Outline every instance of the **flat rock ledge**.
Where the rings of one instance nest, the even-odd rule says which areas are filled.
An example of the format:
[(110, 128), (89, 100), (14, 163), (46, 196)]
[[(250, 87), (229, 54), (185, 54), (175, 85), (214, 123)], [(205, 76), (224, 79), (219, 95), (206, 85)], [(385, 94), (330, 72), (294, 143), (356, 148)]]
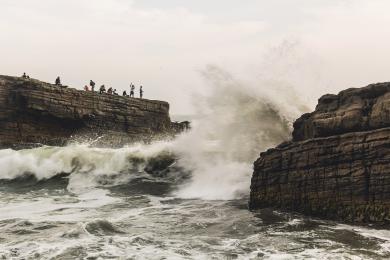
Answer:
[(117, 147), (136, 142), (149, 142), (157, 139), (170, 138), (182, 131), (188, 125), (184, 124), (171, 122), (169, 114), (169, 103), (162, 101), (139, 99), (77, 90), (63, 86), (58, 86), (32, 79), (25, 79), (18, 77), (0, 76), (0, 148), (25, 148), (40, 145), (49, 145), (62, 146), (74, 141), (78, 142), (93, 141), (94, 145), (108, 147)]
[(326, 95), (320, 98), (317, 106), (314, 112), (306, 114), (295, 121), (292, 141), (283, 143), (277, 147), (261, 153), (260, 157), (254, 164), (254, 171), (251, 182), (251, 189), (249, 205), (251, 209), (257, 209), (269, 207), (294, 211), (317, 217), (352, 223), (365, 223), (390, 224), (390, 83), (378, 83), (362, 88), (354, 88), (343, 91), (336, 95)]

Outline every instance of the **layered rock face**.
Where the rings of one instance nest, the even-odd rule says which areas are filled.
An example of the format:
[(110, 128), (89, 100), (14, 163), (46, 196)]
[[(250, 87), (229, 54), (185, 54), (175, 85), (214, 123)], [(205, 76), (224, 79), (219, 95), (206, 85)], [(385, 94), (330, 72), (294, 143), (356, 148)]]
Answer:
[(261, 154), (259, 159), (254, 163), (254, 172), (251, 185), (250, 208), (255, 209), (266, 207), (273, 207), (301, 212), (307, 214), (332, 219), (360, 223), (367, 222), (386, 223), (390, 221), (390, 83), (380, 83), (357, 89), (349, 89), (341, 92), (337, 95), (326, 95), (320, 98), (317, 106), (314, 112), (305, 114), (294, 123), (293, 140), (282, 144)]
[(11, 147), (23, 147), (31, 144), (64, 145), (73, 140), (82, 141), (90, 139), (95, 141), (95, 145), (106, 146), (119, 146), (138, 141), (149, 141), (156, 138), (171, 136), (182, 130), (183, 126), (177, 123), (171, 123), (169, 115), (169, 106), (168, 102), (131, 98), (105, 94), (100, 95), (96, 92), (87, 92), (53, 85), (36, 80), (5, 76), (0, 76), (0, 147), (4, 148)]

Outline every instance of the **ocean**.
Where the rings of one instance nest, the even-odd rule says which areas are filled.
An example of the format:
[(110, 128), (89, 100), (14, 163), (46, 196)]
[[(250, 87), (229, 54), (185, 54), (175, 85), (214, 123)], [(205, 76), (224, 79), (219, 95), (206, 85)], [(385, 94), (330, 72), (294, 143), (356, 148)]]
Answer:
[[(26, 150), (0, 150), (1, 179), (0, 186), (0, 259), (381, 259), (390, 258), (390, 231), (369, 227), (352, 226), (334, 222), (314, 219), (297, 214), (265, 209), (252, 212), (247, 208), (249, 187), (243, 190), (234, 189), (234, 184), (241, 185), (237, 180), (228, 180), (234, 193), (229, 193), (225, 183), (220, 178), (219, 183), (223, 192), (218, 192), (218, 184), (214, 186), (215, 192), (210, 191), (210, 186), (201, 187), (201, 182), (192, 187), (192, 175), (180, 163), (180, 158), (171, 152), (171, 143), (158, 143), (153, 145), (135, 145), (119, 149), (95, 148), (87, 144), (76, 144), (65, 147), (43, 147)], [(199, 190), (199, 197), (193, 196), (194, 190)], [(250, 178), (250, 172), (243, 178)]]

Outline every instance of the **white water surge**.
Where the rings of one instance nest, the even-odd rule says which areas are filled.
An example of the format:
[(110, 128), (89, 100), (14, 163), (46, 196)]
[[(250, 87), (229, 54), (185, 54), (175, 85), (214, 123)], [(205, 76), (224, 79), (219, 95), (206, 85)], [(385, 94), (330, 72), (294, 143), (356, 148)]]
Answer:
[[(31, 174), (39, 180), (49, 179), (61, 173), (70, 173), (68, 190), (75, 192), (81, 191), (98, 185), (98, 181), (102, 178), (106, 179), (112, 185), (124, 183), (130, 180), (134, 176), (127, 174), (120, 174), (123, 172), (130, 172), (143, 174), (143, 168), (144, 164), (135, 163), (134, 159), (140, 158), (144, 160), (157, 155), (167, 149), (171, 145), (162, 142), (147, 146), (143, 145), (135, 145), (118, 149), (104, 148), (95, 148), (91, 147), (87, 144), (74, 144), (63, 147), (42, 147), (17, 151), (9, 149), (4, 150), (0, 150), (0, 164), (2, 167), (0, 174), (0, 179), (13, 179), (22, 177), (27, 174)], [(119, 176), (121, 178), (113, 178)]]

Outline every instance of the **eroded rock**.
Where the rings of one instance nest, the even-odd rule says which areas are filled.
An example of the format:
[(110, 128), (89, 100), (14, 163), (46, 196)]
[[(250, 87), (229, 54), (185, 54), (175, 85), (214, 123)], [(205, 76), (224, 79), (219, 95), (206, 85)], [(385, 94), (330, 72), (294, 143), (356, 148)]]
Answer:
[(320, 98), (315, 111), (304, 115), (294, 123), (293, 141), (284, 144), (263, 153), (255, 163), (251, 186), (250, 208), (274, 207), (296, 211), (316, 216), (350, 222), (388, 223), (390, 217), (390, 83), (380, 83), (357, 89), (349, 89), (341, 92), (337, 95), (326, 95)]
[(105, 146), (118, 146), (139, 141), (146, 142), (156, 139), (170, 137), (178, 133), (181, 129), (181, 125), (171, 122), (169, 114), (169, 103), (162, 101), (140, 99), (82, 91), (57, 86), (32, 79), (25, 79), (16, 77), (0, 76), (0, 147), (4, 148), (13, 147), (30, 147), (38, 144), (53, 145), (64, 145), (71, 141), (93, 141), (94, 145)]

